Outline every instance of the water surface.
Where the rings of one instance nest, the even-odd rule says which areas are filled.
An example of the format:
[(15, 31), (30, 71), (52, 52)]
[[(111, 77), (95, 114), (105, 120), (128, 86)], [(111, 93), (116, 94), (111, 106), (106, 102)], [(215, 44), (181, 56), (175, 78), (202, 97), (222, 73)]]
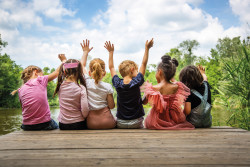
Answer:
[[(22, 113), (21, 108), (17, 109), (0, 109), (0, 135), (2, 135), (22, 129), (20, 128), (22, 121)], [(213, 126), (225, 126), (226, 124), (226, 122), (230, 115), (226, 110), (221, 107), (217, 106), (216, 106), (212, 108), (213, 124)], [(51, 112), (51, 117), (57, 122), (58, 122), (57, 118), (59, 114), (59, 110), (60, 111), (58, 107), (53, 108), (53, 107), (50, 108)], [(146, 115), (150, 109), (148, 108), (144, 108)], [(116, 109), (113, 109), (112, 112), (113, 115), (117, 114), (116, 113)]]

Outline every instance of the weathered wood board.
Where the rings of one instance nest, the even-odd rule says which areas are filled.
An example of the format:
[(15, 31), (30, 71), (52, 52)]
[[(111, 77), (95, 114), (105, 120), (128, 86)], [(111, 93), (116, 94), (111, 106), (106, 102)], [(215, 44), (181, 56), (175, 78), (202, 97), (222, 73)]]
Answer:
[(250, 166), (250, 132), (245, 130), (226, 127), (215, 127), (207, 129), (183, 130), (164, 130), (128, 129), (96, 130), (66, 131), (55, 130), (51, 131), (20, 131), (11, 133), (0, 137), (0, 166), (53, 166), (164, 166), (168, 165), (175, 166)]

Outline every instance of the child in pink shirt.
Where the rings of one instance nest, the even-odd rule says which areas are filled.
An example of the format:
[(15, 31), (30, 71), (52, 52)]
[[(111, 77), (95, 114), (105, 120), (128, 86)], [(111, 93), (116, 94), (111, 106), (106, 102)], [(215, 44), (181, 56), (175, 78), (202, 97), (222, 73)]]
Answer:
[(68, 59), (65, 63), (61, 65), (56, 89), (54, 95), (58, 94), (59, 97), (60, 111), (58, 118), (59, 124), (59, 128), (62, 130), (77, 130), (86, 129), (86, 122), (85, 120), (88, 115), (89, 111), (87, 96), (86, 87), (86, 82), (82, 72), (82, 67), (81, 63), (77, 60), (73, 59)]
[[(42, 71), (39, 67), (31, 65), (24, 69), (22, 73), (21, 79), (22, 79), (24, 84), (18, 90), (19, 98), (22, 108), (22, 112), (23, 120), (21, 128), (24, 130), (50, 130), (57, 129), (58, 127), (57, 123), (52, 119), (51, 120), (50, 110), (47, 97), (47, 84), (58, 76), (59, 70), (59, 68), (52, 73), (48, 75), (43, 76), (43, 72)], [(59, 58), (60, 58), (62, 62), (67, 60), (64, 54), (59, 54)], [(14, 94), (18, 91), (13, 91), (12, 94)]]

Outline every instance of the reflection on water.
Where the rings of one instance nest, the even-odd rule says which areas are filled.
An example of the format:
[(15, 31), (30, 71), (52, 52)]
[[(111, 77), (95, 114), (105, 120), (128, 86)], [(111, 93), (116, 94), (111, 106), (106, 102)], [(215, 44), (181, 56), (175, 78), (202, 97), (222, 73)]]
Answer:
[[(22, 121), (22, 113), (21, 108), (19, 109), (0, 109), (0, 135), (2, 135), (15, 131), (22, 129), (20, 128)], [(227, 121), (231, 113), (225, 112), (227, 111), (223, 108), (216, 106), (215, 105), (212, 109), (213, 122), (213, 126), (225, 126), (226, 124), (226, 119)], [(59, 113), (59, 108), (52, 108), (51, 106), (51, 115), (53, 119), (57, 122), (58, 122), (57, 118)], [(149, 108), (144, 108), (146, 116), (148, 114)], [(113, 109), (112, 112), (113, 115), (117, 114), (116, 113), (116, 109)]]
[[(0, 109), (0, 135), (2, 135), (15, 131), (22, 129), (20, 127), (22, 123), (22, 112), (21, 108), (19, 109)], [(59, 108), (50, 108), (51, 110), (51, 116), (54, 120), (58, 122), (57, 119), (57, 117), (59, 113)]]
[[(19, 109), (0, 109), (0, 135), (2, 135), (15, 131), (22, 129), (20, 127), (22, 123), (22, 112), (21, 108)], [(60, 109), (58, 108), (52, 108), (51, 106), (50, 111), (51, 109), (51, 115), (52, 119), (53, 119), (58, 123), (57, 117), (58, 117)], [(115, 117), (116, 111), (116, 109), (113, 109), (112, 112), (112, 113)], [(144, 109), (146, 114), (148, 111), (148, 109)]]

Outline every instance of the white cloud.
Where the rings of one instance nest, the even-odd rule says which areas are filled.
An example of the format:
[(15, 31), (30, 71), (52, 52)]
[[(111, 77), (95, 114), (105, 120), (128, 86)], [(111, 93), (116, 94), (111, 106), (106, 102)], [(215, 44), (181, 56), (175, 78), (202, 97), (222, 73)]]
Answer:
[(250, 1), (248, 0), (230, 0), (230, 5), (232, 9), (233, 12), (237, 15), (238, 15), (242, 23), (243, 22), (245, 25), (246, 23), (250, 24)]
[[(108, 63), (108, 53), (103, 46), (105, 41), (108, 40), (115, 44), (115, 49), (114, 58), (116, 69), (122, 60), (127, 59), (133, 60), (140, 65), (143, 56), (145, 41), (150, 38), (154, 37), (155, 41), (155, 46), (150, 50), (149, 64), (159, 62), (161, 56), (186, 39), (196, 39), (200, 43), (200, 47), (196, 52), (198, 55), (209, 56), (210, 49), (214, 47), (218, 39), (227, 36), (232, 37), (244, 34), (243, 27), (232, 27), (225, 30), (218, 19), (203, 11), (198, 6), (203, 0), (167, 0), (148, 1), (142, 0), (112, 0), (108, 1), (109, 5), (107, 11), (102, 11), (92, 19), (95, 26), (94, 30), (88, 27), (89, 24), (85, 23), (79, 18), (74, 17), (76, 12), (65, 8), (59, 0), (52, 1), (48, 0), (35, 0), (30, 2), (16, 1), (0, 1), (0, 31), (3, 39), (9, 42), (9, 46), (4, 51), (13, 57), (14, 60), (26, 67), (31, 62), (41, 66), (50, 64), (52, 68), (59, 64), (57, 57), (57, 53), (65, 53), (70, 58), (80, 59), (82, 52), (79, 42), (87, 38), (91, 40), (91, 44), (94, 48), (90, 54), (93, 57), (99, 57)], [(50, 32), (50, 35), (35, 37), (37, 36), (24, 36), (17, 27), (21, 25), (27, 28), (35, 25), (36, 30)], [(44, 16), (56, 20), (66, 25), (67, 29), (65, 28), (48, 25), (45, 22)], [(246, 20), (245, 15), (234, 11), (242, 20)], [(20, 19), (25, 16), (29, 19)], [(66, 19), (63, 16), (71, 16)], [(233, 11), (237, 7), (232, 7)]]

